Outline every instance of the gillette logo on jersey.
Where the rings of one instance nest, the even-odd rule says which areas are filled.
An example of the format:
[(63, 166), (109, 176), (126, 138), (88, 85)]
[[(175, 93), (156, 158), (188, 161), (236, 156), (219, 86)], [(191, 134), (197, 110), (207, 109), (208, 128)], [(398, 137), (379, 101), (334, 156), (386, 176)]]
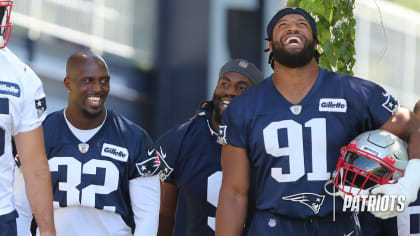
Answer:
[(101, 155), (104, 156), (120, 161), (125, 162), (127, 162), (128, 156), (128, 151), (126, 148), (117, 146), (110, 144), (104, 143), (102, 148)]
[(341, 99), (325, 98), (321, 98), (319, 104), (319, 111), (324, 112), (347, 112), (347, 103), (345, 99)]
[(366, 211), (371, 212), (385, 212), (394, 211), (401, 212), (404, 210), (404, 206), (405, 196), (403, 195), (363, 195), (357, 196), (345, 195), (344, 197), (343, 212), (349, 211), (354, 212), (362, 212)]
[(18, 84), (8, 82), (0, 81), (0, 94), (4, 94), (11, 95), (16, 97), (20, 97), (20, 88)]

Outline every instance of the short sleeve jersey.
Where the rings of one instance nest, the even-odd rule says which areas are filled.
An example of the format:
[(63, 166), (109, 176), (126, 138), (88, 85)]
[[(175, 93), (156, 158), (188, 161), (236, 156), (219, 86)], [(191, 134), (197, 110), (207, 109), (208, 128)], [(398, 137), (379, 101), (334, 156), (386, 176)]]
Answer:
[[(104, 124), (94, 136), (86, 142), (79, 141), (73, 134), (66, 123), (63, 110), (50, 114), (46, 119), (43, 126), (46, 149), (52, 180), (54, 208), (63, 208), (75, 206), (89, 207), (119, 214), (127, 225), (134, 231), (134, 222), (129, 190), (129, 181), (135, 178), (158, 174), (159, 168), (159, 161), (153, 155), (153, 143), (147, 132), (137, 125), (124, 117), (109, 110)], [(59, 219), (63, 221), (72, 219)]]
[[(333, 198), (324, 192), (324, 183), (329, 180), (338, 160), (340, 148), (364, 131), (376, 129), (386, 122), (399, 106), (398, 102), (381, 87), (369, 81), (342, 74), (320, 69), (316, 82), (302, 101), (298, 104), (291, 104), (276, 88), (271, 77), (249, 89), (243, 94), (233, 100), (225, 112), (222, 123), (225, 129), (227, 142), (232, 145), (246, 150), (251, 167), (255, 168), (256, 200), (256, 209), (294, 218), (305, 218), (311, 216), (323, 216), (333, 213)], [(335, 208), (342, 210), (342, 199), (336, 198)]]
[[(206, 109), (193, 119), (178, 126), (170, 130), (159, 138), (156, 144), (156, 151), (160, 152), (164, 158), (164, 160), (171, 169), (170, 173), (164, 178), (164, 182), (176, 185), (179, 192), (179, 197), (175, 230), (175, 235), (214, 235), (215, 223), (215, 215), (222, 176), (220, 158), (221, 149), (222, 145), (217, 142), (217, 135), (210, 126), (211, 116), (211, 109)], [(179, 225), (185, 225), (181, 228)]]
[(13, 181), (15, 161), (12, 152), (12, 137), (20, 133), (32, 131), (40, 126), (45, 117), (46, 103), (45, 95), (41, 81), (33, 71), (16, 57), (8, 48), (0, 49), (0, 65), (2, 68), (0, 74), (0, 156), (1, 160), (0, 165), (0, 215), (6, 214), (14, 210), (13, 189)]

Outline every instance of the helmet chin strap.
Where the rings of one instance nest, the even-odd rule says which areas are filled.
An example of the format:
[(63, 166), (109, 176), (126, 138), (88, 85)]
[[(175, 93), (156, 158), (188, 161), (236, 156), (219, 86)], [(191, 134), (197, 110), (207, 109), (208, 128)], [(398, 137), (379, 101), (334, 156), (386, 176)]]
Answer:
[(344, 199), (345, 194), (343, 192), (339, 191), (336, 192), (336, 188), (334, 184), (333, 187), (333, 192), (330, 192), (327, 188), (328, 185), (332, 184), (332, 180), (331, 179), (327, 181), (326, 181), (324, 185), (324, 191), (329, 195), (335, 197), (342, 197)]

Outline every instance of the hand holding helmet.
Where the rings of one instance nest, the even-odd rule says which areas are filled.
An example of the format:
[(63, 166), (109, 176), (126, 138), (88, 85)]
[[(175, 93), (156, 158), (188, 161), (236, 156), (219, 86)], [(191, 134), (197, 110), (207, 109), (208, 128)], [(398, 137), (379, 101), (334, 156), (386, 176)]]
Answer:
[[(404, 209), (412, 202), (416, 200), (417, 194), (420, 184), (420, 160), (412, 160), (408, 161), (408, 156), (405, 143), (395, 135), (383, 130), (373, 130), (361, 134), (351, 141), (349, 145), (342, 148), (336, 169), (333, 174), (333, 183), (339, 190), (341, 195), (364, 196), (375, 194), (394, 196), (405, 195)], [(389, 211), (370, 211), (377, 217), (383, 219), (389, 218), (398, 215), (402, 211), (387, 210)], [(387, 209), (397, 209), (394, 205)]]
[[(405, 172), (405, 175), (399, 179), (397, 183), (393, 184), (387, 184), (376, 187), (371, 190), (371, 194), (375, 194), (392, 195), (396, 196), (403, 195), (405, 196), (404, 209), (408, 207), (408, 205), (416, 200), (420, 185), (420, 159), (413, 159), (408, 162)], [(385, 212), (378, 211), (380, 212), (370, 212), (378, 218), (387, 219), (398, 215), (402, 212), (395, 211), (391, 211)]]

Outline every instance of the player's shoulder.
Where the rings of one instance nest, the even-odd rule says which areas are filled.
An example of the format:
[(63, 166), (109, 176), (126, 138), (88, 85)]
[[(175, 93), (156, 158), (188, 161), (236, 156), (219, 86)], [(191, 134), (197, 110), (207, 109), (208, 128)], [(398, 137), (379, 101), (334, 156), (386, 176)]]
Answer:
[(67, 137), (64, 131), (63, 133), (63, 128), (67, 125), (64, 118), (64, 111), (63, 109), (51, 113), (47, 115), (42, 124), (44, 136), (45, 145), (48, 146), (52, 146), (57, 144), (57, 142), (61, 142), (65, 139), (67, 138)]
[(179, 141), (184, 139), (184, 138), (189, 132), (198, 122), (201, 118), (199, 115), (191, 120), (189, 120), (176, 126), (171, 128), (161, 135), (158, 139), (157, 143), (161, 144), (179, 142)]
[(64, 109), (62, 109), (51, 113), (47, 115), (43, 123), (43, 127), (53, 125), (61, 121), (62, 119), (64, 122), (63, 116), (64, 118), (64, 113), (63, 115)]
[(326, 82), (334, 85), (334, 87), (338, 88), (337, 84), (338, 85), (342, 85), (340, 86), (344, 88), (350, 93), (367, 93), (372, 90), (377, 90), (381, 91), (383, 90), (381, 86), (372, 81), (358, 77), (347, 74), (336, 72), (335, 72), (325, 69), (320, 68), (320, 73), (323, 73), (326, 79)]
[(117, 113), (112, 110), (108, 109), (107, 111), (108, 113), (107, 118), (110, 121), (105, 123), (105, 124), (113, 126), (121, 132), (123, 136), (127, 136), (127, 137), (135, 139), (137, 137), (141, 139), (148, 138), (146, 139), (151, 139), (150, 136), (146, 130), (139, 125), (132, 121), (127, 118), (121, 114)]
[(235, 117), (242, 117), (239, 119), (249, 119), (255, 116), (256, 114), (262, 112), (259, 110), (264, 109), (264, 104), (266, 104), (268, 99), (275, 97), (276, 93), (273, 88), (274, 86), (272, 80), (271, 76), (259, 83), (249, 88), (244, 92), (233, 99), (230, 103), (228, 107), (225, 112), (229, 116), (233, 114), (243, 114)]
[(258, 100), (263, 99), (267, 93), (271, 93), (272, 92), (272, 88), (271, 87), (273, 83), (272, 82), (272, 76), (269, 76), (259, 83), (249, 88), (244, 92), (238, 96), (235, 97), (230, 104), (229, 107), (233, 104), (235, 104), (235, 106), (251, 107), (256, 104)]
[[(27, 87), (35, 87), (41, 84), (39, 77), (35, 74), (31, 68), (20, 60), (12, 51), (6, 48), (0, 50), (0, 62), (2, 66), (3, 73), (7, 72), (11, 76), (7, 77), (11, 79), (22, 80), (17, 82), (22, 82), (30, 85)], [(14, 80), (10, 82), (15, 82)]]

